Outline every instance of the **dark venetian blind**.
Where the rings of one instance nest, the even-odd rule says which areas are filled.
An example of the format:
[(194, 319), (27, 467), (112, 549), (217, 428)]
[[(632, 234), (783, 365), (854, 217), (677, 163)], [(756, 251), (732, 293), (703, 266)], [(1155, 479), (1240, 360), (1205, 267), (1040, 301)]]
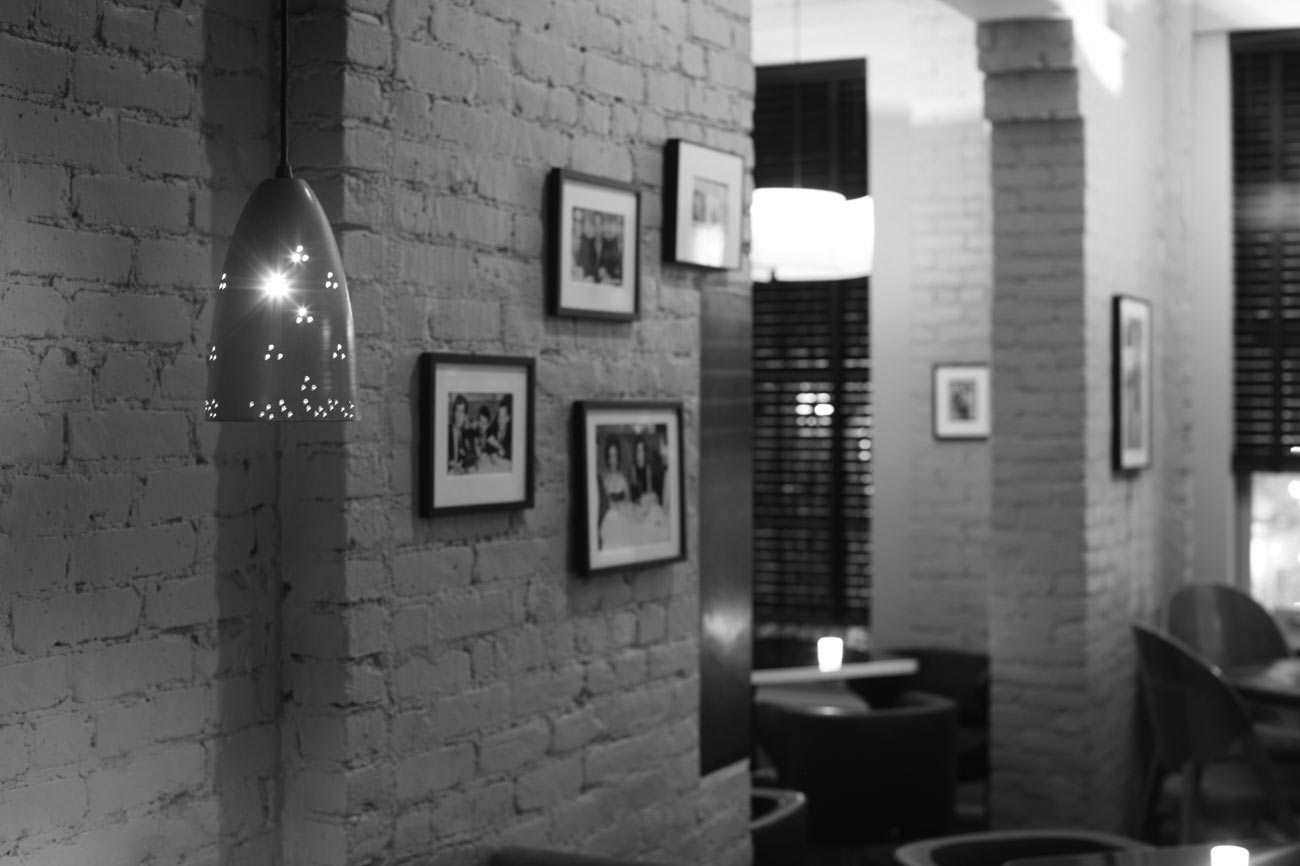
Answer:
[(1289, 450), (1300, 445), (1300, 31), (1234, 35), (1232, 42), (1235, 315), (1234, 320), (1234, 409), (1235, 427), (1234, 468), (1240, 471), (1300, 471), (1300, 455)]
[(835, 190), (852, 199), (867, 194), (867, 133), (865, 60), (757, 67), (754, 119), (755, 161), (754, 178), (756, 187), (793, 186)]
[[(805, 283), (755, 284), (753, 294), (754, 463), (754, 615), (757, 623), (868, 622), (870, 610), (871, 405), (868, 279)], [(866, 78), (863, 60), (758, 68), (755, 110), (755, 186), (800, 186), (834, 190), (852, 198), (867, 194)]]

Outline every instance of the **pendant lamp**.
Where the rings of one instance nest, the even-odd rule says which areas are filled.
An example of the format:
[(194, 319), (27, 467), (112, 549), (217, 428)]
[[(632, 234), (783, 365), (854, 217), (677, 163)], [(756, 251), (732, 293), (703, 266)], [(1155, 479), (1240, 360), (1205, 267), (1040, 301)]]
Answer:
[(287, 110), (288, 36), (287, 0), (281, 1), (280, 162), (275, 176), (260, 183), (240, 214), (217, 288), (211, 345), (209, 350), (206, 418), (215, 421), (347, 420), (355, 418), (354, 324), (341, 258), (330, 224), (315, 194), (304, 180), (293, 177), (288, 158)]
[(869, 196), (847, 200), (838, 192), (806, 188), (759, 188), (754, 190), (750, 209), (751, 227), (751, 279), (756, 282), (806, 282), (850, 279), (870, 275), (873, 269), (875, 225), (873, 200)]

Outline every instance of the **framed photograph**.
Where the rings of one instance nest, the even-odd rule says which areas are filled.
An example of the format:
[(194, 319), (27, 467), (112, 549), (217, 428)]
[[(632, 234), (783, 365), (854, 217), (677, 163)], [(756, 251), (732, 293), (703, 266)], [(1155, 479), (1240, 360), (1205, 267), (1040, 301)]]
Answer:
[(933, 413), (934, 433), (935, 439), (986, 439), (991, 433), (991, 402), (989, 369), (987, 364), (955, 363), (935, 365), (933, 372)]
[(577, 502), (579, 518), (577, 566), (581, 573), (590, 574), (675, 561), (686, 557), (681, 404), (656, 402), (581, 402), (575, 403), (574, 424), (577, 449)]
[(1152, 326), (1151, 307), (1148, 301), (1130, 296), (1118, 295), (1113, 298), (1112, 384), (1113, 450), (1113, 463), (1115, 471), (1126, 472), (1136, 471), (1152, 465)]
[(664, 248), (666, 261), (719, 269), (734, 269), (740, 266), (741, 227), (743, 212), (744, 161), (741, 156), (678, 139), (670, 139), (666, 145), (664, 191)]
[(636, 319), (639, 310), (640, 214), (640, 192), (632, 185), (555, 167), (548, 178), (548, 300), (550, 313), (557, 315), (625, 320)]
[(534, 395), (534, 358), (513, 357), (423, 353), (420, 358), (420, 392), (419, 497), (422, 516), (453, 513), (530, 507), (533, 503)]

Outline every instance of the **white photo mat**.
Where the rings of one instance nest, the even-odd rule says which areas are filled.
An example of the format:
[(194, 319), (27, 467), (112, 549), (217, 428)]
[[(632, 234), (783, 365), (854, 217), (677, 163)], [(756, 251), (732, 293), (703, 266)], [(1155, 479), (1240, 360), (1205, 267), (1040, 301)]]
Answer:
[[(611, 188), (565, 176), (560, 188), (559, 253), (561, 257), (558, 305), (561, 309), (630, 316), (637, 311), (637, 254), (639, 213), (637, 196), (624, 190)], [(623, 217), (621, 282), (617, 286), (593, 281), (576, 276), (567, 259), (574, 247), (573, 228), (575, 207)]]
[[(460, 361), (456, 362), (435, 361), (431, 398), (434, 409), (431, 440), (432, 508), (436, 509), (522, 503), (528, 498), (528, 460), (527, 425), (532, 416), (527, 369)], [(453, 395), (467, 393), (510, 394), (513, 420), (510, 431), (511, 470), (507, 473), (471, 474), (453, 474), (448, 466), (450, 405)]]
[[(676, 177), (667, 180), (675, 186), (675, 206), (673, 260), (684, 263), (723, 269), (739, 268), (743, 199), (744, 161), (736, 155), (686, 141), (677, 140)], [(714, 204), (712, 192), (724, 188), (725, 192), (720, 225), (723, 230), (720, 239), (716, 236), (714, 218), (710, 215), (701, 220), (699, 214), (701, 199), (708, 203), (707, 212)]]
[(991, 400), (989, 367), (984, 364), (957, 363), (935, 365), (933, 375), (933, 404), (934, 436), (938, 439), (985, 439), (991, 434)]
[[(680, 414), (677, 408), (593, 408), (583, 412), (583, 442), (586, 513), (584, 539), (588, 572), (593, 572), (628, 566), (671, 561), (684, 557), (682, 470)], [(598, 504), (601, 500), (601, 431), (614, 430), (625, 436), (628, 428), (638, 431), (639, 435), (658, 437), (658, 428), (663, 428), (662, 450), (657, 452), (657, 458), (663, 461), (663, 491), (658, 504), (664, 513), (657, 518), (666, 523), (666, 534), (662, 540), (646, 543), (602, 545), (602, 518)]]
[(1150, 466), (1152, 461), (1153, 415), (1152, 373), (1153, 353), (1151, 303), (1136, 297), (1118, 295), (1113, 298), (1113, 448), (1115, 469), (1122, 471), (1135, 471)]

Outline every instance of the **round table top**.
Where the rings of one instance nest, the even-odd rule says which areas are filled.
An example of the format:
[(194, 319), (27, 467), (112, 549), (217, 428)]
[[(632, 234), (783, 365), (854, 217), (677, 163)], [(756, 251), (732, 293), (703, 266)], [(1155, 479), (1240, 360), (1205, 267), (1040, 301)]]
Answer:
[[(1140, 851), (1123, 851), (1025, 858), (1008, 861), (1004, 866), (1210, 866), (1210, 852), (1214, 845), (1204, 844), (1189, 846), (1156, 847)], [(1286, 866), (1300, 862), (1300, 845), (1267, 846), (1251, 850), (1250, 866)]]

